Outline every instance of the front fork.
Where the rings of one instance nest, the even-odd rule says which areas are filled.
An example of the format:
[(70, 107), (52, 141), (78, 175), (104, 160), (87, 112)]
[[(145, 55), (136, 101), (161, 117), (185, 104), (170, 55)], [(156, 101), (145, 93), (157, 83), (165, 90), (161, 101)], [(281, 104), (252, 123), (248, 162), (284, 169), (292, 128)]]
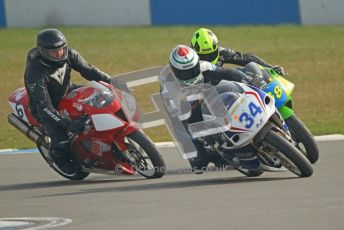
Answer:
[(125, 141), (126, 136), (127, 136), (137, 131), (137, 127), (127, 126), (124, 130), (114, 137), (113, 142), (113, 151), (116, 156), (122, 161), (124, 161), (130, 163), (132, 166), (135, 165), (135, 160), (133, 159), (132, 158), (130, 153), (128, 149), (127, 143)]
[(269, 120), (269, 121), (255, 138), (252, 143), (252, 145), (257, 151), (259, 156), (264, 163), (268, 166), (277, 167), (281, 167), (281, 163), (279, 159), (272, 153), (265, 151), (263, 143), (265, 137), (270, 130), (273, 130), (284, 138), (288, 140), (289, 142), (293, 143), (290, 133), (281, 115), (277, 110), (276, 113), (271, 116)]

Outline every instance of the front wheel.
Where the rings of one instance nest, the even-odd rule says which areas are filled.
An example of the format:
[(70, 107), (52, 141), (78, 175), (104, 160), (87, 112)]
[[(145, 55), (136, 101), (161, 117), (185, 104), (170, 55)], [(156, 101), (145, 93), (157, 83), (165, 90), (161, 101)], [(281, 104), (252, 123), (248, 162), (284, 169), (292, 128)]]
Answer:
[(309, 161), (313, 164), (319, 159), (319, 150), (317, 145), (312, 134), (311, 133), (308, 129), (296, 115), (294, 115), (289, 118), (285, 120), (286, 123), (290, 131), (292, 139), (296, 142), (296, 147), (307, 157)]
[(141, 131), (139, 130), (127, 136), (127, 144), (129, 153), (135, 164), (135, 167), (138, 173), (145, 177), (149, 179), (160, 178), (165, 174), (166, 168), (164, 160), (152, 141)]
[(270, 129), (264, 139), (263, 144), (265, 148), (272, 148), (278, 151), (274, 153), (280, 160), (283, 166), (292, 172), (300, 177), (308, 177), (313, 174), (313, 170), (312, 166), (306, 157), (294, 146), (285, 139)]

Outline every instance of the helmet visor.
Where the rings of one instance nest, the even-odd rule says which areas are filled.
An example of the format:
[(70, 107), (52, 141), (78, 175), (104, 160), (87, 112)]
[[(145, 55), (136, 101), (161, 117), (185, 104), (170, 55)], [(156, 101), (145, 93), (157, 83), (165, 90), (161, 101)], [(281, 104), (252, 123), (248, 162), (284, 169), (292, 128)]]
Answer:
[(46, 59), (53, 62), (60, 62), (66, 60), (66, 59), (68, 55), (68, 50), (67, 45), (64, 45), (64, 46), (57, 48), (53, 49), (49, 49), (45, 48), (39, 46), (38, 48), (41, 55)]
[(183, 81), (187, 81), (195, 78), (199, 75), (201, 71), (200, 70), (200, 65), (198, 62), (193, 68), (187, 69), (178, 69), (174, 67), (171, 65), (173, 72), (178, 80)]

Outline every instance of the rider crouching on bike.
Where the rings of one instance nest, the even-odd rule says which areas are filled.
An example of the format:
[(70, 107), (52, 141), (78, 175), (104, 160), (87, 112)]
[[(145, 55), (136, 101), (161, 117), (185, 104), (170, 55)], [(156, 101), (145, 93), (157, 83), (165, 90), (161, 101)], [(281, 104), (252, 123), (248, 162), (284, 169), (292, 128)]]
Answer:
[(280, 66), (274, 66), (268, 63), (261, 58), (253, 54), (249, 53), (242, 54), (241, 52), (236, 51), (229, 48), (222, 47), (219, 45), (219, 41), (216, 35), (210, 30), (206, 28), (200, 28), (193, 33), (191, 39), (191, 46), (196, 52), (199, 56), (201, 60), (210, 62), (218, 66), (222, 66), (224, 64), (233, 64), (243, 66), (251, 62), (254, 62), (263, 66), (267, 67), (272, 68), (280, 75), (285, 75), (284, 69)]
[[(198, 55), (192, 48), (182, 45), (178, 45), (171, 51), (169, 59), (169, 65), (176, 78), (177, 81), (181, 87), (188, 87), (207, 83), (213, 85), (217, 85), (221, 80), (225, 80), (243, 82), (251, 83), (254, 80), (239, 70), (219, 67), (207, 61), (200, 61)], [(202, 143), (196, 139), (192, 139), (197, 151), (197, 157), (189, 158), (190, 165), (194, 173), (202, 173), (207, 167), (209, 163), (217, 161), (216, 157), (207, 153)], [(182, 122), (184, 126), (192, 123), (199, 122), (203, 120), (201, 108), (201, 101), (197, 100), (189, 101), (191, 108), (191, 116)], [(162, 82), (161, 88), (162, 92), (167, 89), (164, 86), (164, 82)], [(251, 155), (246, 155), (250, 160), (254, 160)]]
[(61, 116), (57, 109), (60, 100), (70, 91), (78, 87), (70, 82), (71, 78), (71, 71), (74, 70), (80, 73), (82, 77), (88, 80), (103, 81), (107, 83), (111, 83), (121, 89), (128, 90), (127, 86), (117, 79), (112, 78), (95, 67), (87, 63), (85, 59), (74, 49), (68, 47), (66, 38), (62, 32), (56, 29), (44, 29), (37, 34), (37, 46), (29, 51), (27, 55), (26, 66), (24, 77), (25, 87), (29, 97), (29, 107), (33, 116), (41, 123), (45, 131), (51, 140), (50, 145), (50, 155), (61, 170), (68, 174), (73, 173), (74, 167), (71, 161), (71, 151), (70, 142), (67, 134), (70, 132), (76, 134), (81, 133), (84, 129), (84, 124), (80, 121)]

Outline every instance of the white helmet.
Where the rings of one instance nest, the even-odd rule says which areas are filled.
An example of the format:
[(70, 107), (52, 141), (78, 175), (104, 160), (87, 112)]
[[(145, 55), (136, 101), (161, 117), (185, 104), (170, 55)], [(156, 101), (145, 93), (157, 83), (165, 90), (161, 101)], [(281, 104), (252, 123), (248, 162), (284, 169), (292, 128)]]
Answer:
[(200, 69), (200, 65), (199, 58), (196, 52), (191, 48), (187, 46), (183, 45), (177, 45), (172, 51), (170, 55), (169, 62), (171, 68), (173, 72), (179, 83), (185, 86), (197, 85), (198, 84), (203, 83), (203, 76)]

